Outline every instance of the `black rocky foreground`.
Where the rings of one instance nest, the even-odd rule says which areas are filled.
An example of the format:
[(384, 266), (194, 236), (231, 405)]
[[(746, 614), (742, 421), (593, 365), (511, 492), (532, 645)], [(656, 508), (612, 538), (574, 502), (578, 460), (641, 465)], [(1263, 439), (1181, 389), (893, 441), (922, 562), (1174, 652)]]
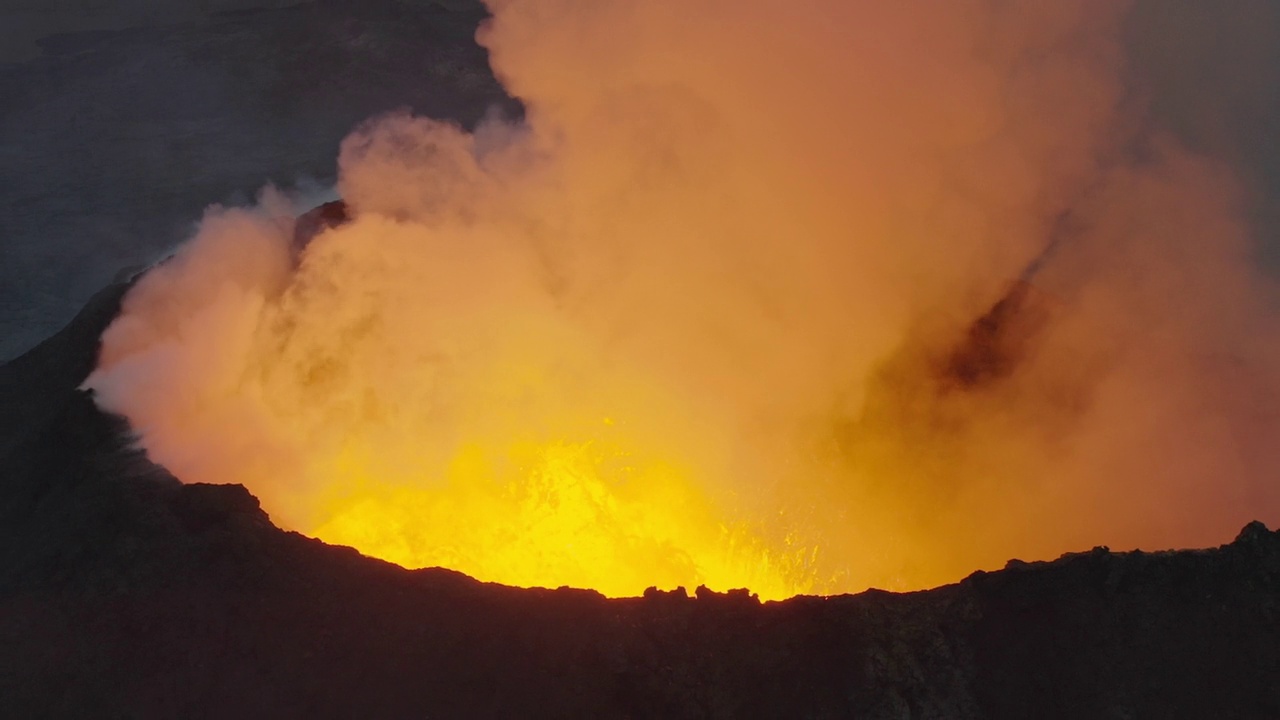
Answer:
[(411, 571), (275, 528), (243, 486), (184, 485), (125, 445), (125, 424), (102, 414), (77, 387), (94, 362), (99, 334), (116, 313), (127, 283), (101, 292), (67, 329), (0, 371), (0, 717), (455, 717), (1280, 718), (1280, 534), (1253, 523), (1231, 544), (1217, 549), (1146, 554), (1097, 550), (971, 576), (959, 584), (907, 595), (878, 592), (762, 604), (744, 593), (650, 593), (641, 599), (609, 600), (587, 590), (512, 590), (439, 569)]

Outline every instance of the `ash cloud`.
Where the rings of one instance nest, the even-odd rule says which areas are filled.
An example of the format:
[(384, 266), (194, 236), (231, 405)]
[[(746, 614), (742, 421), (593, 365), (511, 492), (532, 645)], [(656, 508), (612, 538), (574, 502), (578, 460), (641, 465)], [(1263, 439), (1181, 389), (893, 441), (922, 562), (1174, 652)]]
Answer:
[[(1279, 347), (1274, 284), (1255, 270), (1243, 185), (1224, 162), (1181, 145), (1128, 89), (1121, 40), (1129, 6), (1112, 2), (809, 3), (803, 11), (782, 0), (665, 2), (496, 0), (480, 36), (505, 87), (527, 106), (523, 122), (488, 121), (471, 134), (445, 123), (399, 114), (370, 120), (342, 143), (339, 188), (355, 220), (318, 236), (293, 268), (287, 207), (214, 211), (180, 255), (143, 277), (105, 337), (100, 367), (88, 381), (104, 407), (128, 416), (151, 455), (187, 481), (246, 483), (280, 523), (307, 531), (323, 524), (354, 483), (441, 488), (464, 447), (527, 440), (614, 438), (637, 455), (685, 468), (714, 502), (784, 538), (819, 549), (817, 589), (914, 588), (948, 581), (1015, 556), (1038, 559), (1096, 544), (1151, 548), (1219, 543), (1250, 518), (1277, 521)], [(1009, 318), (975, 325), (1013, 287), (1022, 289)]]

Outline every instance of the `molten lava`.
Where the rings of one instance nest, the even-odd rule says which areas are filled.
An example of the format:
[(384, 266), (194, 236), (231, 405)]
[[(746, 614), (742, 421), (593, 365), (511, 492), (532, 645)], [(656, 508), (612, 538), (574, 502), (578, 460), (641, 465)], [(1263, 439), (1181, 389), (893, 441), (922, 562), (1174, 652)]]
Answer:
[(452, 464), (446, 484), (434, 490), (384, 485), (370, 479), (357, 483), (358, 490), (334, 500), (331, 519), (310, 534), (409, 567), (443, 566), (486, 580), (519, 586), (569, 586), (595, 589), (609, 596), (634, 596), (651, 586), (666, 588), (706, 586), (722, 590), (746, 586), (765, 599), (779, 599), (816, 589), (811, 549), (791, 546), (787, 540), (772, 546), (746, 524), (729, 519), (673, 467), (643, 464), (619, 450), (596, 443), (515, 446), (509, 453), (487, 453), (480, 447), (467, 448)]

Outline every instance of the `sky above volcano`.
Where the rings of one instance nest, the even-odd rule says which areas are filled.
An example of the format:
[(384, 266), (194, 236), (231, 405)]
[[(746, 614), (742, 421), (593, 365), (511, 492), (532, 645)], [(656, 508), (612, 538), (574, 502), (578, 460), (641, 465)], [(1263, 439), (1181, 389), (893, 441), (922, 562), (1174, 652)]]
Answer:
[[(389, 6), (427, 7), (428, 0), (364, 3), (231, 0), (153, 3), (26, 0), (0, 8), (0, 225), (0, 359), (16, 356), (61, 326), (95, 290), (125, 267), (151, 262), (186, 236), (208, 202), (247, 201), (267, 180), (287, 185), (332, 182), (336, 144), (362, 118), (400, 106), (471, 122), (502, 92), (481, 77), (459, 80), (441, 74), (424, 83), (421, 68), (402, 61), (404, 50), (378, 54), (359, 39), (395, 33), (375, 17)], [(1264, 0), (1213, 2), (1142, 0), (1131, 9), (1125, 33), (1131, 92), (1150, 96), (1153, 117), (1190, 145), (1232, 163), (1250, 186), (1261, 262), (1274, 268), (1280, 255), (1280, 155), (1275, 129), (1280, 110), (1280, 10)], [(473, 55), (453, 61), (449, 69), (485, 76), (484, 60)], [(468, 42), (464, 33), (432, 40), (435, 47)], [(475, 10), (476, 4), (455, 0), (437, 5)], [(332, 62), (345, 56), (359, 62)]]

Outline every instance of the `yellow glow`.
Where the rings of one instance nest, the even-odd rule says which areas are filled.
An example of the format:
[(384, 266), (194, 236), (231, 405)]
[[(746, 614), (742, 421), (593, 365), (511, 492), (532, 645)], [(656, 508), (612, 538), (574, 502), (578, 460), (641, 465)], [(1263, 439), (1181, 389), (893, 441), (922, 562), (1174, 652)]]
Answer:
[[(763, 596), (930, 587), (1015, 558), (1046, 558), (1095, 545), (1155, 548), (1215, 544), (1252, 518), (1280, 518), (1279, 337), (1270, 282), (1257, 276), (1237, 185), (1220, 166), (1133, 121), (1120, 48), (1125, 3), (814, 2), (803, 12), (784, 0), (500, 0), (479, 34), (498, 75), (527, 110), (518, 121), (486, 120), (474, 129), (397, 112), (360, 125), (340, 146), (337, 185), (351, 219), (299, 245), (291, 202), (270, 192), (258, 209), (211, 209), (193, 240), (129, 291), (87, 384), (103, 408), (129, 418), (149, 456), (187, 483), (243, 483), (277, 524), (410, 566), (438, 565), (513, 585), (586, 587), (624, 596), (655, 586), (747, 587)], [(1013, 303), (1000, 321), (988, 317), (1012, 280), (1029, 276), (1047, 308)]]
[(664, 589), (704, 585), (720, 591), (747, 586), (763, 599), (779, 599), (815, 590), (811, 563), (815, 551), (782, 543), (782, 549), (771, 548), (743, 522), (728, 522), (679, 470), (656, 463), (638, 463), (621, 449), (600, 443), (521, 444), (497, 456), (473, 445), (453, 461), (447, 483), (433, 489), (361, 480), (352, 494), (332, 499), (332, 519), (311, 533), (327, 542), (353, 546), (368, 554), (409, 567), (443, 566), (486, 580), (519, 586), (571, 586), (595, 589), (611, 597), (638, 595), (651, 585)]

